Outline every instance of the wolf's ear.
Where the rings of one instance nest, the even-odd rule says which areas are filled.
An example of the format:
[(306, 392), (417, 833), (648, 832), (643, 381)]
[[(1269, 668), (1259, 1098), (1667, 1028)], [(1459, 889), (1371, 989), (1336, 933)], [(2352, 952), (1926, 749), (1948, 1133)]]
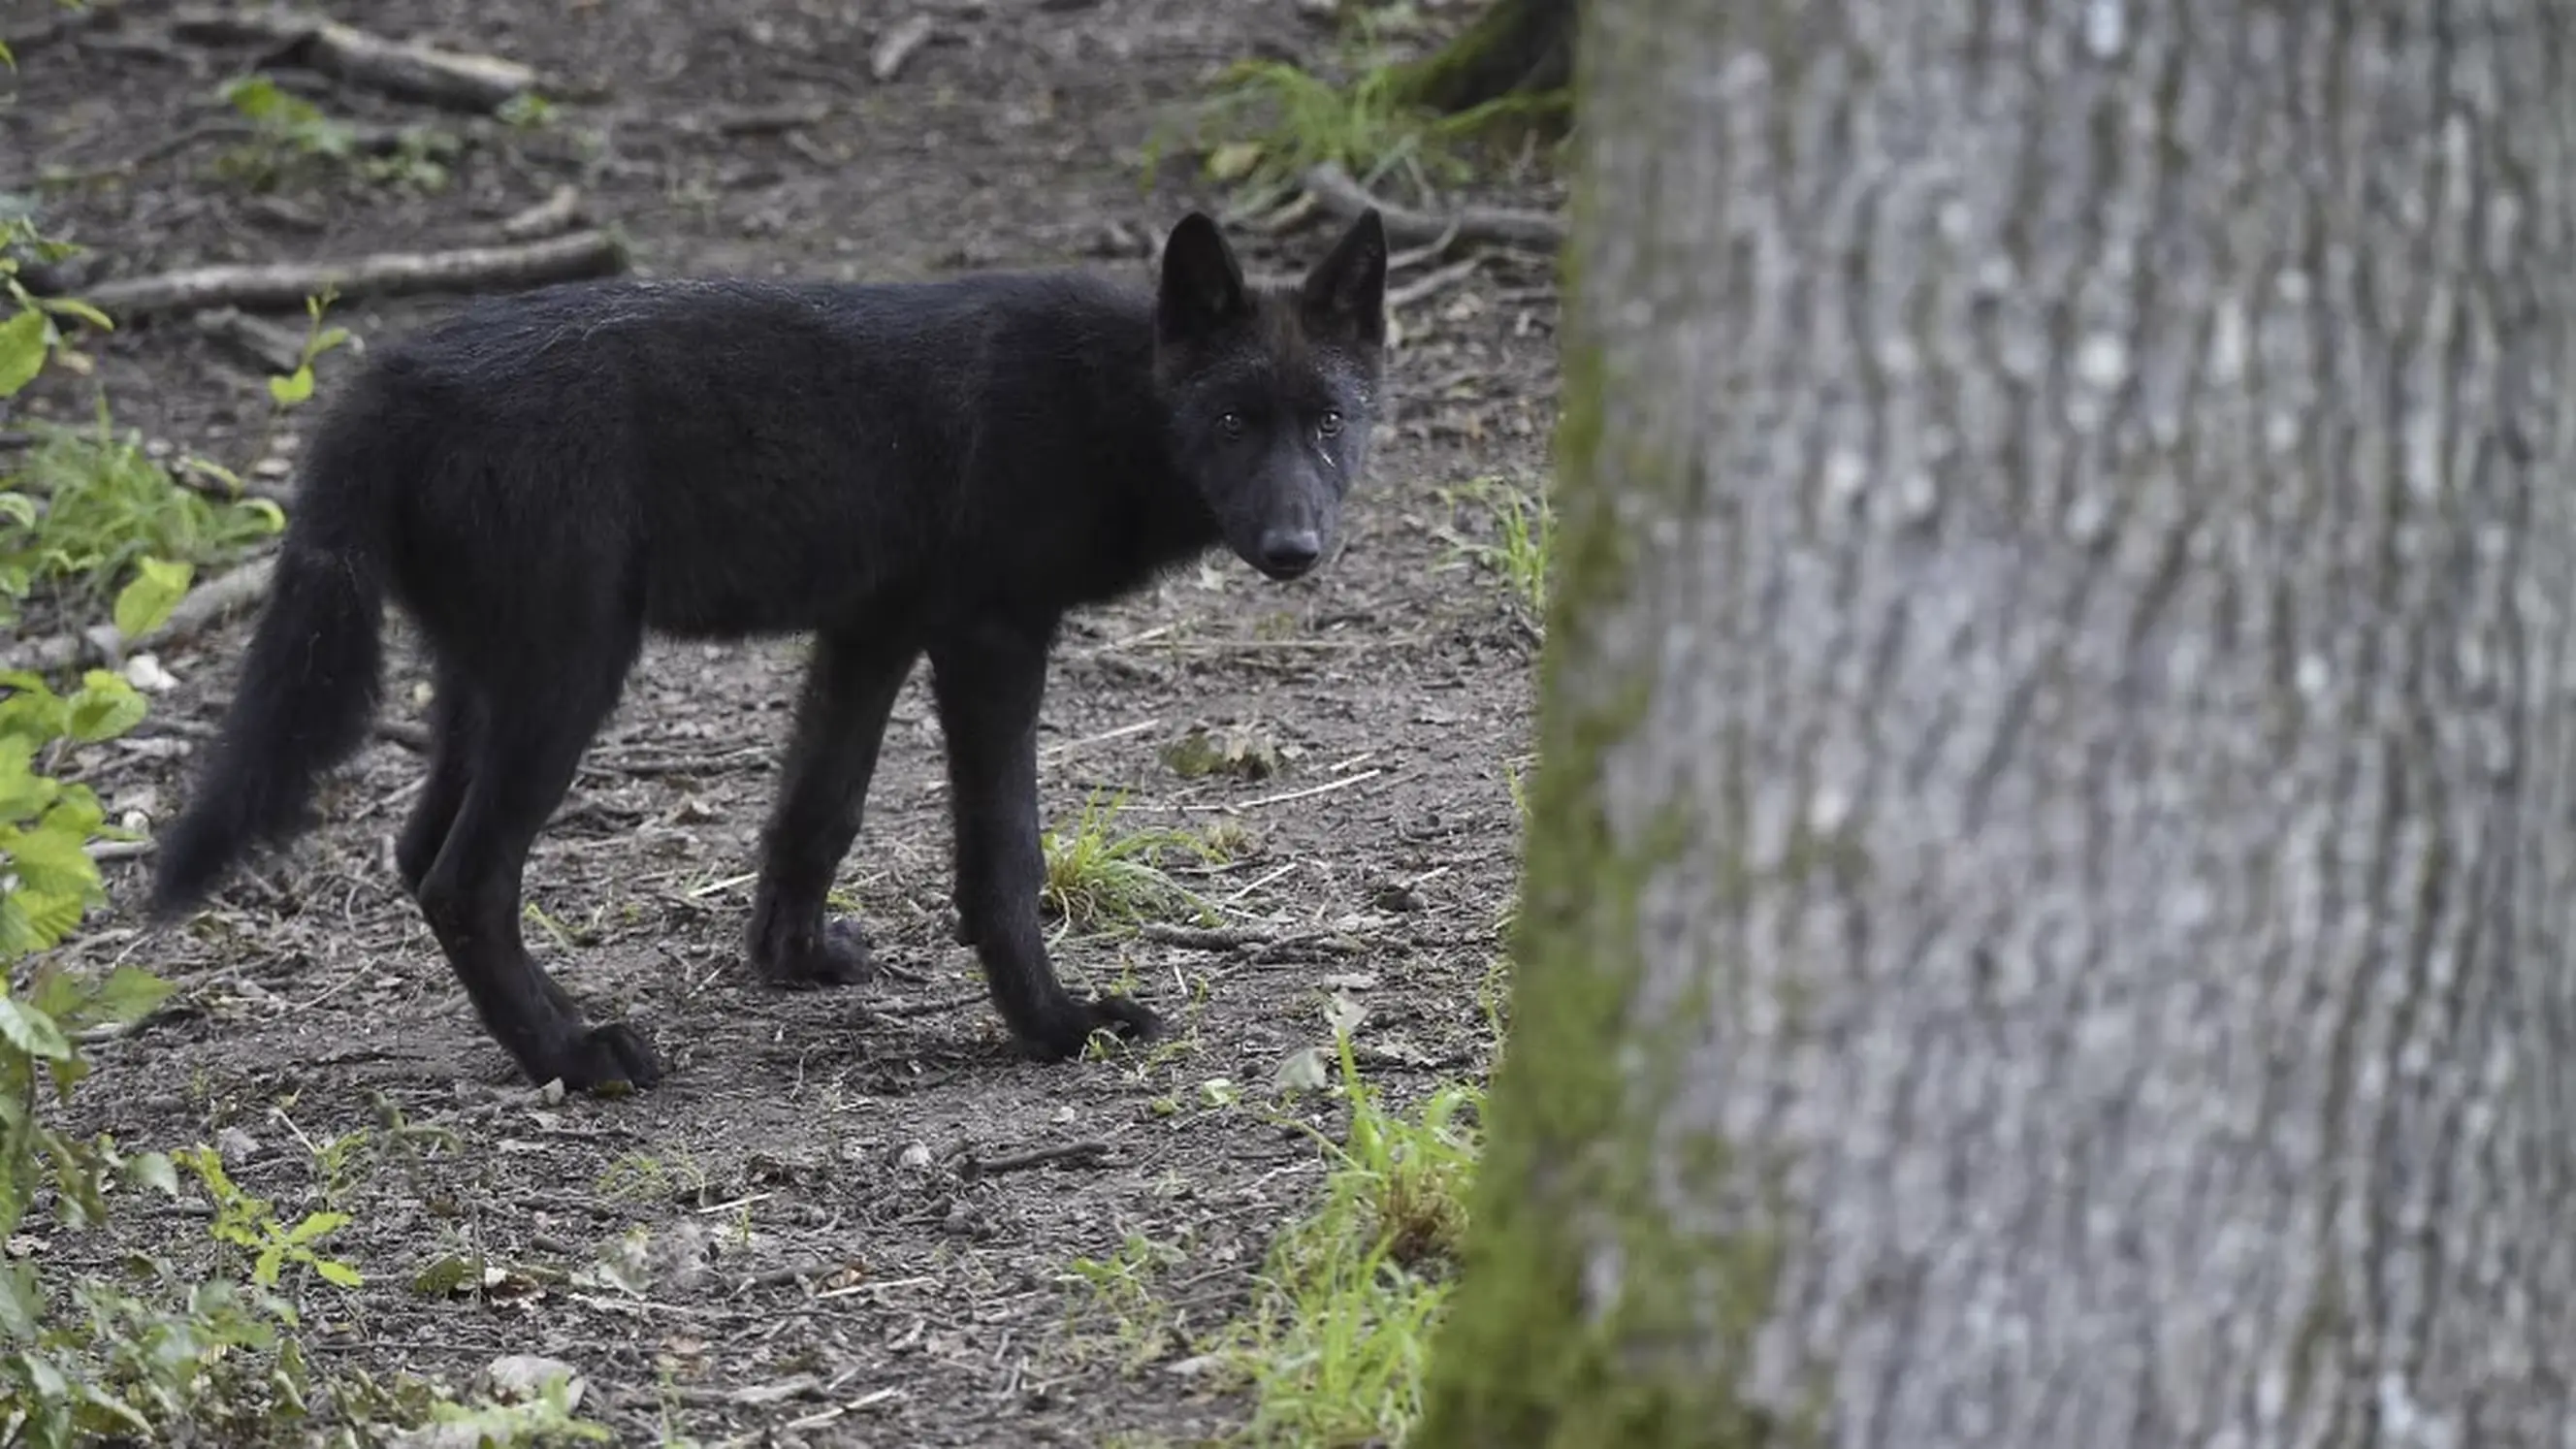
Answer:
[(1388, 256), (1387, 241), (1381, 214), (1374, 206), (1362, 213), (1332, 250), (1306, 277), (1300, 291), (1300, 308), (1312, 330), (1323, 336), (1375, 346), (1383, 345), (1385, 334), (1384, 301)]
[(1163, 252), (1157, 310), (1158, 334), (1168, 342), (1198, 338), (1250, 315), (1252, 309), (1239, 264), (1213, 219), (1193, 211), (1173, 227)]

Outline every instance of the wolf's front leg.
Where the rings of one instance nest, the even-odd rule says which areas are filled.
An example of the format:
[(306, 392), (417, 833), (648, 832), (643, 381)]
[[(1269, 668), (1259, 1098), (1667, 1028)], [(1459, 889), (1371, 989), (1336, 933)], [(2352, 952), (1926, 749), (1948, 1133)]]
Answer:
[(1022, 1045), (1043, 1058), (1058, 1060), (1078, 1055), (1094, 1030), (1105, 1026), (1138, 1041), (1160, 1030), (1155, 1014), (1132, 1000), (1114, 996), (1078, 1002), (1059, 983), (1044, 946), (1039, 904), (1044, 869), (1037, 802), (1036, 732), (1052, 626), (997, 622), (982, 624), (932, 644), (933, 689), (946, 742), (956, 834), (960, 936), (974, 944), (996, 1006)]
[(764, 854), (746, 941), (751, 961), (765, 980), (781, 986), (833, 986), (858, 983), (875, 974), (865, 940), (855, 921), (826, 919), (826, 899), (832, 879), (861, 828), (865, 801), (891, 708), (919, 651), (909, 636), (840, 631), (818, 636), (807, 672), (779, 794), (764, 833)]

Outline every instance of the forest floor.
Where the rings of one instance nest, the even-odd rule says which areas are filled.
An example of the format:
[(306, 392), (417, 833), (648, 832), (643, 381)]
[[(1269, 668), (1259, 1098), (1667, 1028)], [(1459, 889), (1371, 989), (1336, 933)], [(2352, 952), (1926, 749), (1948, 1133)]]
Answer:
[[(845, 993), (777, 994), (750, 980), (738, 944), (804, 643), (653, 644), (530, 865), (531, 947), (596, 1013), (639, 1022), (672, 1065), (665, 1085), (621, 1099), (546, 1099), (484, 1037), (387, 859), (418, 778), (423, 669), (400, 623), (380, 733), (324, 793), (323, 825), (233, 882), (187, 927), (149, 932), (135, 911), (148, 858), (110, 868), (112, 901), (60, 955), (149, 966), (180, 991), (142, 1030), (100, 1046), (72, 1116), (134, 1149), (218, 1144), (235, 1179), (292, 1215), (327, 1202), (352, 1216), (327, 1244), (367, 1285), (310, 1293), (307, 1344), (318, 1364), (470, 1379), (496, 1355), (550, 1354), (580, 1370), (590, 1412), (627, 1444), (772, 1433), (771, 1442), (933, 1445), (1207, 1441), (1243, 1422), (1242, 1394), (1187, 1368), (1246, 1302), (1272, 1236), (1312, 1202), (1325, 1159), (1297, 1122), (1337, 1134), (1343, 1108), (1329, 1091), (1281, 1096), (1280, 1071), (1356, 1002), (1362, 1071), (1395, 1100), (1486, 1073), (1519, 840), (1511, 776), (1528, 765), (1534, 630), (1506, 580), (1456, 546), (1495, 527), (1458, 489), (1496, 478), (1534, 491), (1555, 413), (1554, 263), (1531, 253), (1494, 252), (1399, 312), (1391, 413), (1338, 556), (1306, 581), (1274, 586), (1223, 554), (1069, 626), (1052, 668), (1043, 742), (1043, 813), (1060, 838), (1185, 831), (1211, 848), (1166, 864), (1243, 942), (1230, 948), (1127, 922), (1065, 931), (1055, 952), (1077, 992), (1123, 983), (1175, 1023), (1170, 1042), (1046, 1066), (1016, 1056), (946, 924), (949, 844), (938, 743), (918, 674), (898, 707), (862, 837), (838, 883), (900, 978)], [(91, 280), (186, 266), (472, 245), (566, 184), (647, 273), (912, 279), (987, 267), (1083, 266), (1144, 281), (1170, 222), (1226, 200), (1187, 157), (1147, 171), (1146, 146), (1228, 60), (1328, 57), (1334, 36), (1297, 5), (1234, 0), (484, 2), (400, 0), (323, 7), (371, 30), (524, 61), (576, 92), (529, 125), (462, 117), (323, 82), (301, 89), (339, 120), (429, 126), (457, 145), (435, 187), (417, 169), (296, 164), (250, 176), (219, 90), (256, 52), (155, 38), (165, 7), (134, 0), (121, 23), (31, 49), (0, 112), (0, 191), (42, 167), (87, 178), (45, 188), (47, 223), (92, 250)], [(96, 374), (121, 428), (273, 481), (301, 416), (276, 420), (260, 367), (184, 316), (129, 325), (98, 345)], [(134, 736), (92, 753), (78, 772), (120, 814), (166, 819), (228, 695), (247, 624), (238, 620), (160, 655), (175, 681)], [(1090, 1319), (1078, 1261), (1105, 1259), (1152, 1245), (1168, 1313), (1144, 1346)], [(101, 1271), (120, 1247), (182, 1253), (203, 1222), (175, 1209), (103, 1239), (69, 1233), (42, 1247), (50, 1271)], [(1322, 216), (1274, 234), (1232, 230), (1254, 272), (1301, 271), (1336, 234)], [(330, 320), (376, 339), (440, 314), (453, 296), (339, 303)], [(1241, 743), (1258, 768), (1184, 775), (1168, 748), (1199, 726)], [(22, 417), (88, 415), (94, 382), (57, 372), (24, 397)], [(1544, 209), (1559, 202), (1546, 182), (1485, 176), (1475, 199)], [(871, 51), (916, 16), (932, 28), (889, 80), (873, 77)], [(489, 1266), (465, 1285), (420, 1280), (449, 1258)], [(11, 0), (0, 36), (46, 19), (37, 0)], [(1149, 912), (1162, 927), (1203, 924), (1168, 901)]]

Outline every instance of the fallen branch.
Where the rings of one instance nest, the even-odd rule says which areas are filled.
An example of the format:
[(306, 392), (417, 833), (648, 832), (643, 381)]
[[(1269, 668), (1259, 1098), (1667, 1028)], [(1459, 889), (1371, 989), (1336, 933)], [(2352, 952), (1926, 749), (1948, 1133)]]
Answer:
[(275, 565), (273, 557), (250, 562), (191, 590), (159, 626), (136, 639), (125, 639), (110, 621), (79, 633), (45, 638), (19, 650), (7, 660), (6, 668), (45, 671), (101, 663), (114, 663), (135, 652), (183, 641), (264, 598), (269, 590)]
[[(1387, 266), (1390, 273), (1406, 270), (1434, 261), (1447, 254), (1458, 238), (1458, 221), (1451, 217), (1447, 226), (1438, 237), (1419, 246), (1392, 253), (1388, 258)], [(1312, 205), (1312, 194), (1301, 192), (1300, 199)]]
[(245, 360), (272, 373), (293, 373), (303, 360), (304, 335), (258, 318), (229, 306), (196, 314), (191, 320), (193, 328), (212, 340), (225, 345)]
[(1391, 244), (1412, 247), (1429, 245), (1454, 231), (1453, 242), (1480, 242), (1543, 251), (1561, 249), (1568, 233), (1565, 220), (1554, 214), (1470, 205), (1446, 217), (1399, 206), (1375, 197), (1337, 164), (1326, 163), (1309, 170), (1304, 179), (1305, 188), (1326, 211), (1347, 222), (1373, 207), (1378, 210)]
[(622, 246), (604, 231), (587, 230), (548, 240), (426, 253), (376, 253), (340, 261), (269, 264), (218, 265), (93, 284), (85, 299), (109, 315), (127, 318), (155, 312), (190, 311), (220, 306), (291, 308), (329, 287), (343, 300), (424, 291), (507, 290), (622, 271), (627, 260)]
[(1391, 310), (1413, 306), (1451, 288), (1473, 274), (1482, 264), (1482, 257), (1470, 256), (1458, 262), (1425, 274), (1403, 285), (1388, 289), (1384, 298), (1385, 306)]
[(542, 77), (531, 66), (495, 57), (447, 51), (416, 43), (390, 40), (322, 17), (282, 12), (255, 14), (227, 10), (183, 12), (170, 23), (172, 37), (198, 44), (259, 44), (272, 48), (259, 64), (303, 66), (347, 84), (373, 89), (387, 95), (461, 110), (489, 112), (520, 95), (539, 90)]
[(970, 1155), (959, 1164), (958, 1174), (967, 1181), (1060, 1163), (1092, 1165), (1110, 1152), (1109, 1144), (1098, 1141), (1081, 1141), (1042, 1148), (991, 1159), (979, 1159)]
[(582, 221), (582, 196), (578, 189), (568, 184), (559, 187), (545, 199), (503, 220), (496, 229), (504, 239), (514, 242), (525, 242), (559, 233)]
[(738, 771), (763, 772), (774, 763), (774, 752), (764, 747), (750, 746), (707, 752), (607, 752), (583, 762), (584, 770), (642, 778), (721, 775)]
[(1312, 194), (1300, 189), (1291, 199), (1273, 209), (1243, 217), (1231, 229), (1254, 231), (1267, 235), (1277, 235), (1301, 224), (1317, 210), (1318, 204)]

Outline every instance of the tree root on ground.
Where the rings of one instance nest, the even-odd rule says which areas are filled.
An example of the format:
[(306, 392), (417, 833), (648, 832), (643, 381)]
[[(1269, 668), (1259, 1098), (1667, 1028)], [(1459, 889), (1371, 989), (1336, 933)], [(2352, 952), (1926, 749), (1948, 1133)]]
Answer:
[(1560, 250), (1568, 233), (1565, 220), (1554, 214), (1481, 206), (1467, 206), (1449, 215), (1437, 215), (1384, 201), (1366, 190), (1339, 165), (1328, 163), (1312, 168), (1304, 178), (1305, 189), (1323, 210), (1347, 222), (1373, 206), (1379, 211), (1390, 242), (1403, 246), (1422, 246), (1438, 243), (1486, 243), (1539, 251)]

